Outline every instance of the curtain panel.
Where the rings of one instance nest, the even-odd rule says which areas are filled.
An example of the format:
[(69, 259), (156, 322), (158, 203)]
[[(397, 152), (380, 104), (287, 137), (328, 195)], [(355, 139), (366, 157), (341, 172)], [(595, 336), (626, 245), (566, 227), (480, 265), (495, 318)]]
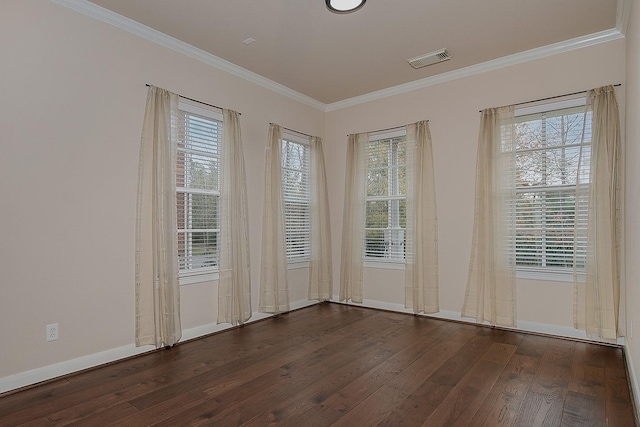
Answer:
[[(590, 338), (613, 340), (622, 335), (619, 324), (620, 306), (620, 198), (620, 157), (621, 143), (618, 105), (613, 85), (590, 90), (587, 95), (587, 112), (591, 112), (592, 118), (590, 161), (587, 165), (580, 163), (578, 173), (588, 173), (590, 178), (588, 191), (587, 238), (585, 275), (576, 274), (574, 263), (574, 323), (576, 328), (585, 331)], [(578, 188), (576, 200), (583, 194)], [(586, 147), (584, 136), (581, 150)]]
[(474, 223), (469, 271), (462, 316), (474, 318), (479, 323), (487, 321), (493, 325), (516, 327), (515, 254), (515, 149), (514, 110), (511, 106), (482, 110), (477, 155)]
[(269, 313), (278, 313), (289, 311), (289, 291), (287, 279), (287, 262), (285, 232), (285, 223), (282, 181), (282, 129), (279, 125), (270, 124), (266, 153), (265, 174), (265, 186), (263, 210), (263, 231), (262, 238), (260, 296), (259, 311)]
[(345, 182), (345, 191), (342, 238), (340, 301), (351, 301), (359, 303), (363, 303), (363, 259), (366, 194), (367, 145), (369, 140), (369, 133), (349, 135), (347, 150), (347, 158)]
[(405, 256), (405, 307), (413, 309), (414, 313), (434, 313), (439, 311), (438, 276), (437, 232), (437, 216), (431, 135), (427, 121), (421, 121), (406, 126), (406, 233)]
[(171, 346), (181, 339), (179, 275), (177, 252), (176, 172), (178, 96), (163, 89), (151, 86), (148, 90), (141, 140), (139, 164), (136, 228), (135, 289), (136, 294), (135, 309), (136, 320), (135, 337), (136, 346), (153, 345), (157, 347)]
[(221, 152), (221, 174), (220, 184), (221, 192), (219, 262), (218, 314), (217, 323), (243, 324), (252, 316), (251, 299), (248, 211), (245, 171), (244, 163), (239, 114), (231, 110), (223, 109), (223, 142)]
[(311, 161), (311, 251), (309, 275), (309, 286), (308, 299), (324, 301), (331, 299), (333, 290), (333, 280), (330, 219), (329, 203), (322, 141), (320, 137), (310, 137)]

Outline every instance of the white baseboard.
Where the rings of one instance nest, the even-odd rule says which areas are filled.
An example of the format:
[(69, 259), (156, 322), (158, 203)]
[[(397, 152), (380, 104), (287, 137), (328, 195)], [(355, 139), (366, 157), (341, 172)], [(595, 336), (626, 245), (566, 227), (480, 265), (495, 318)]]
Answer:
[(634, 365), (632, 361), (629, 349), (626, 344), (624, 347), (624, 353), (628, 370), (629, 381), (631, 386), (631, 397), (634, 403), (634, 407), (635, 411), (634, 415), (636, 419), (636, 424), (640, 427), (640, 390), (635, 370)]
[(2, 393), (24, 387), (79, 371), (136, 355), (152, 351), (149, 347), (137, 347), (133, 344), (124, 346), (85, 356), (43, 367), (11, 375), (0, 379), (0, 393)]
[[(152, 346), (137, 347), (133, 344), (124, 346), (46, 366), (0, 378), (0, 393), (6, 392), (52, 379), (126, 358), (155, 350)], [(181, 342), (216, 332), (231, 328), (230, 324), (211, 324), (200, 326), (183, 331)], [(306, 300), (295, 302), (290, 304), (292, 310), (318, 304), (318, 301), (311, 301)], [(252, 317), (247, 323), (258, 321), (273, 316), (270, 314), (254, 312)]]
[[(181, 342), (189, 340), (231, 328), (230, 324), (220, 324), (212, 323), (185, 330), (183, 331), (182, 335)], [(317, 304), (318, 304), (318, 301), (303, 300), (298, 302), (290, 303), (290, 310), (294, 310)], [(272, 314), (256, 312), (254, 312), (251, 318), (247, 323), (247, 324), (268, 318), (273, 316)]]
[[(566, 338), (572, 338), (599, 343), (603, 343), (588, 337), (585, 332), (569, 327), (560, 326), (519, 320), (517, 328), (504, 328), (518, 331), (538, 333), (556, 336)], [(403, 304), (392, 303), (381, 301), (364, 299), (362, 304), (347, 302), (341, 302), (342, 304), (387, 310), (397, 312), (413, 314), (413, 310), (405, 308)], [(429, 314), (419, 314), (422, 316), (463, 322), (471, 324), (478, 324), (474, 319), (462, 317), (460, 312), (441, 310), (440, 312)], [(618, 338), (617, 344), (624, 345), (624, 338)], [(339, 301), (338, 297), (334, 296), (333, 302)], [(490, 325), (486, 321), (485, 325)]]
[[(0, 379), (0, 393), (6, 392), (90, 368), (154, 350), (151, 346), (137, 347), (133, 344), (124, 346), (85, 356), (8, 376)], [(586, 340), (590, 340), (584, 332), (571, 328), (533, 322), (519, 321), (516, 331), (532, 332)], [(212, 323), (182, 331), (182, 341), (193, 339), (216, 332), (231, 328), (228, 324), (218, 324)], [(381, 309), (404, 313), (413, 314), (412, 310), (406, 308), (401, 304), (365, 299), (363, 304), (347, 303), (349, 305)], [(447, 311), (426, 315), (430, 317), (476, 324), (473, 319), (462, 318), (459, 312)], [(640, 391), (626, 347), (625, 354), (630, 371), (630, 377), (637, 408), (640, 408), (640, 403), (638, 399)], [(305, 300), (291, 303), (291, 309), (293, 310), (317, 304), (317, 302)], [(255, 312), (247, 324), (273, 316), (269, 314)], [(340, 299), (336, 295), (332, 301), (336, 302)], [(619, 343), (624, 345), (624, 339), (620, 339)]]

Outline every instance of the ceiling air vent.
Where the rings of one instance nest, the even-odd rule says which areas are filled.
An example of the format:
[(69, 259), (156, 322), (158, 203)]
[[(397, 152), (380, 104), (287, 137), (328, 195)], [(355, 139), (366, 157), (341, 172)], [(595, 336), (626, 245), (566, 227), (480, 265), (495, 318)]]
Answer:
[(452, 58), (446, 49), (443, 49), (436, 51), (423, 55), (407, 60), (411, 66), (416, 69), (420, 68), (440, 62), (448, 60)]

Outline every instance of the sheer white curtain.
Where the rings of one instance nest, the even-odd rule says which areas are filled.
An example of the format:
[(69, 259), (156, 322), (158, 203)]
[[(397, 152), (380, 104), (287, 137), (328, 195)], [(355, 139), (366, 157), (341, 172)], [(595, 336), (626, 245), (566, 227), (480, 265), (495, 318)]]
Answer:
[[(583, 280), (575, 271), (574, 261), (574, 319), (575, 327), (585, 331), (589, 337), (612, 340), (619, 336), (620, 271), (619, 245), (620, 241), (620, 231), (619, 214), (620, 204), (619, 191), (620, 128), (618, 106), (614, 89), (611, 85), (589, 91), (587, 95), (587, 111), (592, 111), (592, 125), (590, 155), (590, 163), (580, 164), (578, 176), (589, 174), (587, 227), (586, 272)], [(582, 193), (578, 188), (577, 201)], [(588, 149), (583, 143), (581, 150)]]
[(349, 135), (347, 150), (347, 158), (345, 182), (345, 195), (342, 237), (340, 301), (349, 300), (360, 303), (363, 301), (363, 256), (366, 191), (367, 146), (369, 139), (369, 133)]
[(139, 166), (136, 225), (136, 260), (135, 264), (136, 316), (136, 327), (135, 338), (136, 346), (151, 345), (158, 347), (174, 345), (181, 337), (179, 275), (176, 240), (177, 234), (176, 191), (177, 121), (178, 96), (163, 89), (151, 86), (148, 91), (141, 141)]
[(311, 254), (309, 276), (309, 287), (308, 298), (322, 301), (329, 300), (332, 296), (332, 266), (330, 216), (324, 157), (321, 137), (310, 137), (311, 159)]
[(218, 312), (218, 323), (242, 324), (252, 316), (249, 246), (248, 211), (245, 173), (239, 116), (237, 112), (231, 110), (223, 109), (223, 142), (221, 150), (221, 174), (220, 186), (221, 190), (220, 221)]
[(479, 324), (486, 320), (495, 325), (516, 327), (515, 258), (515, 154), (514, 112), (513, 107), (496, 108), (482, 111), (477, 156), (474, 228), (468, 280), (462, 312), (462, 316), (475, 318)]
[(421, 121), (406, 126), (406, 234), (405, 257), (405, 307), (412, 308), (415, 313), (433, 313), (439, 311), (438, 275), (437, 232), (437, 220), (432, 145), (428, 121)]
[(277, 313), (289, 311), (289, 292), (287, 278), (287, 262), (285, 234), (285, 224), (282, 182), (282, 130), (279, 125), (270, 124), (266, 153), (265, 176), (265, 187), (263, 211), (263, 232), (262, 236), (260, 298), (259, 311), (269, 313)]

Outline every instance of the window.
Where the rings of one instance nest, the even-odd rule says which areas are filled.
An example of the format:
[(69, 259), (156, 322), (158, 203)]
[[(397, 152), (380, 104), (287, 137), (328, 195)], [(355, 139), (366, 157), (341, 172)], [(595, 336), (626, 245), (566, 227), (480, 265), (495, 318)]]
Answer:
[(310, 147), (308, 141), (299, 139), (292, 135), (284, 134), (282, 141), (282, 177), (286, 240), (286, 251), (288, 263), (305, 262), (310, 261), (310, 243)]
[[(529, 109), (516, 113), (515, 133), (516, 137), (516, 214), (516, 265), (519, 271), (542, 271), (571, 272), (574, 265), (574, 246), (577, 269), (584, 269), (586, 252), (586, 232), (587, 198), (588, 192), (591, 131), (591, 114), (585, 114), (584, 99), (576, 101), (583, 105), (569, 106), (556, 105), (548, 111), (533, 112)], [(580, 150), (584, 130), (584, 147)], [(579, 193), (575, 193), (579, 182)]]
[(182, 284), (212, 279), (218, 268), (219, 205), (220, 199), (220, 152), (222, 137), (222, 115), (202, 108), (180, 103), (178, 119), (178, 138), (176, 180), (178, 247), (179, 270)]
[(404, 261), (405, 255), (406, 201), (406, 136), (403, 130), (392, 134), (371, 136), (367, 149), (366, 206), (365, 231), (365, 259), (372, 261)]

